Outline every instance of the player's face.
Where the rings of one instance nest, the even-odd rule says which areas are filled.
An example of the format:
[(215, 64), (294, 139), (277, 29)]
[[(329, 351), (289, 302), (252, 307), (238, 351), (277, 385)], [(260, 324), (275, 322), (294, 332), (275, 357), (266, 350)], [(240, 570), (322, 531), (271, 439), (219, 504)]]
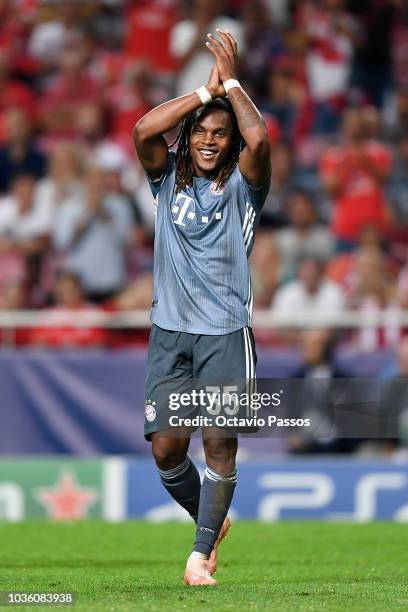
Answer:
[(233, 131), (230, 114), (222, 109), (209, 112), (200, 118), (193, 128), (190, 139), (190, 153), (195, 173), (198, 176), (210, 176), (215, 175), (218, 171), (227, 161), (233, 141)]

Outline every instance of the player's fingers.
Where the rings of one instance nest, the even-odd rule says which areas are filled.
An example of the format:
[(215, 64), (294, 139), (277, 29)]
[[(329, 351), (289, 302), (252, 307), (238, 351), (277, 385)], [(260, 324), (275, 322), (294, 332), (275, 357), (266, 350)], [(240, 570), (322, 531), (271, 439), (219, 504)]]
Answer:
[(227, 32), (226, 33), (230, 41), (234, 51), (234, 54), (237, 55), (237, 42), (234, 37), (233, 37), (231, 33)]
[(218, 29), (216, 30), (222, 40), (223, 43), (225, 48), (228, 53), (234, 55), (235, 53), (234, 48), (230, 39), (226, 32), (222, 31)]
[(227, 57), (227, 53), (225, 48), (212, 34), (208, 33), (207, 35), (211, 44), (215, 49), (222, 56)]
[(207, 41), (206, 44), (207, 47), (214, 56), (216, 60), (218, 60), (220, 59), (220, 55), (219, 51), (214, 47), (216, 46), (211, 45), (211, 43)]

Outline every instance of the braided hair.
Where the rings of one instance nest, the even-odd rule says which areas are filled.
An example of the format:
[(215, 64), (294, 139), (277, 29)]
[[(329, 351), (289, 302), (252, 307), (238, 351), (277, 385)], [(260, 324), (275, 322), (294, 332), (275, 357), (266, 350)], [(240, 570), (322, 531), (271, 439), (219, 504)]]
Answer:
[(190, 139), (193, 128), (204, 114), (213, 109), (227, 112), (230, 116), (233, 130), (232, 143), (228, 158), (226, 162), (220, 169), (214, 180), (219, 188), (223, 188), (229, 177), (233, 171), (238, 161), (240, 153), (243, 147), (243, 140), (240, 133), (236, 117), (231, 104), (227, 99), (219, 98), (215, 98), (212, 102), (186, 116), (181, 125), (180, 131), (173, 145), (177, 144), (176, 163), (176, 192), (178, 193), (186, 187), (192, 185), (193, 177), (193, 166), (190, 151)]

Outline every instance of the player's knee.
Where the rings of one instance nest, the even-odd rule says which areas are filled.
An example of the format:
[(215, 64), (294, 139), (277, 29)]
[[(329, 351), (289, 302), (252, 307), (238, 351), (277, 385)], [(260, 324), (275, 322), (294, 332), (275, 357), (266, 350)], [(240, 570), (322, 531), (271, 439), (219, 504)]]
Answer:
[(235, 440), (211, 438), (204, 441), (204, 446), (206, 462), (209, 467), (218, 473), (222, 475), (230, 474), (234, 470), (236, 465), (235, 461), (237, 448)]
[(182, 444), (177, 440), (168, 440), (164, 438), (152, 438), (152, 451), (157, 467), (162, 470), (167, 470), (172, 469), (180, 465), (185, 459), (187, 452), (186, 444)]

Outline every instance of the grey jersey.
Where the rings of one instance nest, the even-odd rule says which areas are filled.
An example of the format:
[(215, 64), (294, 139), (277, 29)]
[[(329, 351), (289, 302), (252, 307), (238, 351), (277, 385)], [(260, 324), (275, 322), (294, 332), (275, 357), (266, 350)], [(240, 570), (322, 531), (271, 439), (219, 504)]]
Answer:
[(154, 285), (151, 321), (163, 329), (197, 334), (220, 335), (231, 333), (243, 327), (251, 325), (253, 298), (248, 260), (254, 241), (254, 233), (269, 187), (269, 182), (258, 189), (251, 188), (242, 175), (237, 165), (222, 191), (218, 190), (216, 184), (207, 178), (195, 177), (191, 186), (176, 194), (175, 186), (175, 154), (170, 151), (167, 169), (160, 179), (150, 182), (155, 202), (156, 227), (155, 238)]

